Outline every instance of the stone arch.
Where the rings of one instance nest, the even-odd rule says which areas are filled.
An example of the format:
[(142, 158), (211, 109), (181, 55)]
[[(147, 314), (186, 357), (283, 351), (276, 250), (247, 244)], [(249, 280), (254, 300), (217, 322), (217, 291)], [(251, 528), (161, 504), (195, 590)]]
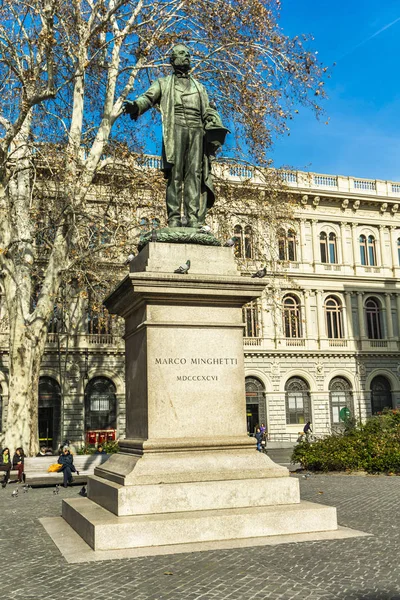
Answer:
[(292, 369), (286, 372), (283, 378), (281, 378), (280, 385), (280, 391), (285, 393), (286, 389), (286, 384), (289, 379), (293, 377), (299, 377), (303, 379), (308, 383), (310, 392), (311, 393), (318, 391), (318, 386), (316, 381), (312, 375), (304, 369), (298, 369)]

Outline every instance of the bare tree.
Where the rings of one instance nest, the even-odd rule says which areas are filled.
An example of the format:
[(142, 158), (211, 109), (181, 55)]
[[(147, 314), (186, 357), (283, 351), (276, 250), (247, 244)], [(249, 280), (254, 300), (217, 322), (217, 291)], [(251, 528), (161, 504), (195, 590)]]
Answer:
[[(299, 102), (321, 112), (317, 100), (324, 95), (322, 78), (325, 70), (304, 46), (305, 37), (287, 38), (278, 25), (279, 2), (272, 0), (12, 0), (0, 3), (0, 86), (2, 101), (0, 112), (0, 209), (1, 213), (0, 264), (9, 321), (9, 398), (4, 442), (12, 448), (22, 444), (29, 454), (37, 450), (38, 383), (40, 366), (45, 347), (48, 325), (63, 281), (72, 276), (86, 278), (100, 247), (114, 259), (129, 240), (129, 223), (134, 221), (135, 202), (149, 207), (163, 185), (152, 169), (143, 168), (131, 152), (141, 153), (148, 132), (119, 119), (126, 96), (139, 91), (167, 67), (166, 57), (175, 41), (184, 41), (192, 49), (195, 74), (208, 86), (236, 140), (231, 155), (267, 167), (267, 153), (275, 134), (285, 132)], [(135, 201), (119, 192), (133, 181)], [(100, 201), (92, 194), (103, 185), (108, 189)], [(45, 261), (39, 257), (39, 248), (46, 249)], [(34, 304), (30, 299), (39, 281)], [(107, 237), (106, 243), (99, 243), (99, 236)], [(156, 191), (149, 198), (148, 189)]]

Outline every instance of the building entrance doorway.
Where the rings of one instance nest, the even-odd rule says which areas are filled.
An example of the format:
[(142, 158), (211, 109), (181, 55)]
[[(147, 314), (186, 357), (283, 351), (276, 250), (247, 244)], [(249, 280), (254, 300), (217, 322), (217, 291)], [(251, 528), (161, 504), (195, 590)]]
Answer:
[(254, 435), (257, 426), (259, 427), (263, 422), (266, 426), (266, 422), (265, 389), (261, 381), (253, 377), (247, 377), (245, 381), (246, 397), (246, 407), (247, 429), (249, 434)]
[(56, 450), (60, 442), (60, 426), (61, 392), (60, 387), (57, 381), (49, 377), (41, 377), (39, 380), (39, 403), (38, 416), (39, 444)]

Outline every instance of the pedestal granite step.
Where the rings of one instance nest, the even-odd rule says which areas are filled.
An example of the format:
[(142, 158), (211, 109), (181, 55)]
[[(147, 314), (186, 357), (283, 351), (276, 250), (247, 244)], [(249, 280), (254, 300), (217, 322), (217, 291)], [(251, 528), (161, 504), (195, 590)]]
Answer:
[(337, 529), (336, 508), (305, 502), (288, 505), (217, 510), (212, 510), (118, 517), (87, 498), (75, 498), (63, 501), (62, 516), (94, 550), (104, 550), (146, 547), (218, 540), (228, 540), (322, 531), (333, 531)]

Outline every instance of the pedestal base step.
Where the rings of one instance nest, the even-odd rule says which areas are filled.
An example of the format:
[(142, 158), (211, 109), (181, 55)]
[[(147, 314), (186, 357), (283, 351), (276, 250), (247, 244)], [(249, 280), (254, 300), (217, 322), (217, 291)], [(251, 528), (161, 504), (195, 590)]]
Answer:
[(336, 530), (337, 526), (336, 508), (305, 502), (289, 505), (201, 511), (118, 517), (86, 498), (77, 498), (63, 501), (62, 516), (69, 524), (85, 541), (94, 550), (122, 549), (225, 540)]

